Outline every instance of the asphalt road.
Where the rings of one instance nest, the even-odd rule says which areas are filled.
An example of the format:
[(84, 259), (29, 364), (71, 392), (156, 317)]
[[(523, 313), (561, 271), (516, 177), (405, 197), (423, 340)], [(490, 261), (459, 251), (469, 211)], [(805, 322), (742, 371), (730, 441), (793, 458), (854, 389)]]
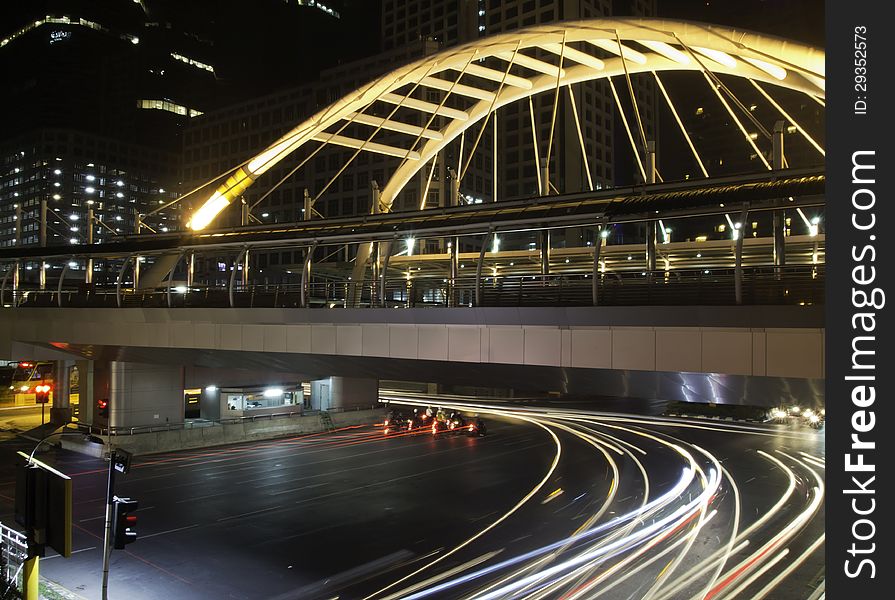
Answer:
[[(394, 597), (669, 598), (807, 598), (823, 583), (823, 436), (809, 430), (637, 417), (595, 416), (565, 405), (560, 409), (521, 408), (485, 417), (490, 428), (486, 437), (433, 437), (428, 433), (385, 438), (378, 427), (361, 427), (324, 434), (138, 458), (130, 473), (119, 477), (116, 493), (140, 500), (137, 542), (112, 554), (110, 597), (134, 599), (274, 598), (281, 599)], [(101, 461), (59, 451), (40, 455), (74, 478), (74, 555), (69, 560), (50, 556), (41, 562), (41, 574), (90, 599), (99, 598), (106, 467)], [(12, 522), (11, 442), (0, 447), (0, 521)]]

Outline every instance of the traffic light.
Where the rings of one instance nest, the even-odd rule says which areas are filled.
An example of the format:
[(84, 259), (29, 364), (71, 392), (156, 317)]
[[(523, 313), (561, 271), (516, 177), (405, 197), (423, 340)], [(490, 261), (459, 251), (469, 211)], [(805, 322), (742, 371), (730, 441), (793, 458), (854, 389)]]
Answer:
[(44, 404), (49, 402), (49, 394), (52, 388), (50, 385), (42, 384), (43, 385), (38, 385), (34, 388), (35, 392), (35, 402), (39, 404)]
[(97, 399), (97, 414), (101, 417), (108, 418), (109, 414), (108, 399)]
[(113, 501), (113, 514), (111, 534), (114, 549), (124, 549), (127, 544), (134, 542), (137, 538), (136, 526), (137, 524), (137, 517), (131, 513), (137, 510), (138, 506), (138, 501), (127, 498), (120, 498), (116, 496)]

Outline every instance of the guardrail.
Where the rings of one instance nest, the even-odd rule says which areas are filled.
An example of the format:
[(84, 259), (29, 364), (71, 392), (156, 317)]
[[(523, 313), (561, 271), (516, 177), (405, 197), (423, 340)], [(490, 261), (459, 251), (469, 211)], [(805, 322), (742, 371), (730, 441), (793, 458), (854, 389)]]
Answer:
[[(358, 290), (348, 281), (311, 281), (302, 294), (302, 284), (274, 284), (236, 285), (232, 292), (226, 287), (194, 287), (174, 293), (167, 289), (121, 291), (121, 308), (210, 308), (221, 307), (296, 308), (304, 306), (334, 308), (397, 307), (542, 306), (635, 305), (733, 305), (737, 303), (735, 268), (720, 268), (644, 271), (608, 271), (598, 274), (596, 284), (590, 273), (562, 273), (546, 275), (486, 275), (481, 278), (479, 300), (476, 304), (476, 277), (468, 276), (451, 279), (429, 276), (394, 278), (363, 282)], [(749, 267), (742, 269), (741, 290), (742, 305), (824, 304), (825, 267), (821, 264)], [(80, 285), (77, 289), (23, 291), (16, 297), (16, 307), (118, 307), (118, 297), (114, 287)]]

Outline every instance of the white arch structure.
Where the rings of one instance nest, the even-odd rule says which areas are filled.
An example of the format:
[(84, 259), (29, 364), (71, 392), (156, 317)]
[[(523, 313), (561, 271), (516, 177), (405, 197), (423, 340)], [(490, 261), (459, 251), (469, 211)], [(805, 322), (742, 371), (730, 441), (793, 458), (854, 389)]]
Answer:
[[(382, 190), (379, 209), (387, 212), (399, 192), (426, 163), (448, 144), (497, 109), (509, 103), (575, 83), (640, 73), (689, 70), (732, 75), (802, 92), (822, 101), (825, 96), (825, 51), (788, 40), (731, 28), (677, 20), (621, 18), (563, 22), (522, 29), (486, 38), (431, 55), (390, 72), (312, 116), (235, 170), (192, 215), (189, 228), (199, 231), (209, 225), (216, 216), (260, 176), (302, 146), (313, 142), (335, 145), (397, 157), (402, 161)], [(347, 125), (370, 128), (368, 136), (353, 138), (340, 134)]]

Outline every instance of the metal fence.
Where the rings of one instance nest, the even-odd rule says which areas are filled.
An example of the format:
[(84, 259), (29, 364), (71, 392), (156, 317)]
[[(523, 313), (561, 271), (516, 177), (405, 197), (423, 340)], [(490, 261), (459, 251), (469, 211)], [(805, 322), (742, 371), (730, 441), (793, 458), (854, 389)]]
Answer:
[(22, 585), (21, 574), (24, 563), (27, 558), (27, 542), (25, 534), (18, 532), (0, 522), (0, 599), (21, 598)]

